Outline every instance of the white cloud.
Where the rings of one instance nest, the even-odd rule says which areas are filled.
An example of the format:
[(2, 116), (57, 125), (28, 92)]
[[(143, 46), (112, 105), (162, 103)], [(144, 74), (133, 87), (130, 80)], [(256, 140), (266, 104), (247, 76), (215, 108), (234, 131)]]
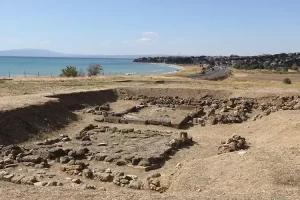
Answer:
[(142, 36), (148, 36), (149, 37), (156, 36), (160, 35), (156, 32), (144, 32), (143, 31)]
[(131, 43), (128, 41), (123, 41), (120, 43), (125, 44)]

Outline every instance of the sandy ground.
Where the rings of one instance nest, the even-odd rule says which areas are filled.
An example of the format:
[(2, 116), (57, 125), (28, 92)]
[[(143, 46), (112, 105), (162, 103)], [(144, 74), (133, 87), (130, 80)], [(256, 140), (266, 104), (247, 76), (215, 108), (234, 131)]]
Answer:
[[(241, 124), (206, 126), (194, 126), (187, 131), (197, 144), (192, 147), (178, 151), (158, 172), (167, 174), (170, 187), (166, 192), (161, 194), (155, 192), (131, 190), (126, 188), (116, 187), (112, 184), (104, 184), (96, 190), (79, 190), (75, 188), (43, 187), (38, 187), (19, 185), (4, 182), (0, 182), (0, 199), (131, 199), (215, 199), (300, 199), (300, 155), (299, 136), (300, 125), (299, 121), (300, 111), (280, 111), (256, 121), (249, 121)], [(45, 95), (91, 90), (128, 87), (142, 90), (154, 88), (173, 88), (178, 89), (178, 95), (192, 89), (202, 90), (206, 89), (214, 93), (225, 91), (228, 97), (237, 96), (256, 97), (272, 95), (282, 95), (299, 94), (300, 86), (300, 76), (296, 75), (253, 73), (234, 71), (232, 76), (228, 79), (223, 81), (209, 81), (191, 80), (179, 77), (151, 76), (110, 77), (86, 79), (62, 79), (58, 78), (52, 79), (48, 78), (40, 79), (21, 79), (2, 82), (0, 86), (0, 110), (6, 110), (36, 104), (41, 104), (50, 100)], [(234, 134), (242, 135), (250, 144), (250, 148), (244, 152), (236, 152), (217, 155), (217, 149), (221, 141), (230, 137)], [(74, 132), (90, 122), (91, 118), (83, 118), (81, 123), (75, 123), (67, 128), (52, 134), (69, 133)], [(123, 107), (118, 104), (112, 104), (113, 109), (122, 110), (133, 105), (129, 103)], [(290, 77), (294, 82), (290, 85), (284, 85), (281, 80), (286, 77)], [(148, 126), (148, 128), (160, 130), (170, 130), (166, 127)], [(165, 84), (157, 84), (156, 80), (165, 80)], [(140, 125), (134, 125), (134, 128), (146, 128)], [(133, 127), (127, 124), (121, 127)], [(176, 168), (179, 162), (181, 167)], [(51, 99), (52, 102), (58, 99)]]

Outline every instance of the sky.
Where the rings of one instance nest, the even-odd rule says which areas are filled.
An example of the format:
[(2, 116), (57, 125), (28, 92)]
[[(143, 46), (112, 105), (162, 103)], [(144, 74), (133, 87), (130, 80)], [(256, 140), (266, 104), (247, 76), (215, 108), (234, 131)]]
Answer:
[(188, 55), (253, 55), (269, 53), (294, 52), (300, 52), (300, 0), (294, 0), (25, 0), (0, 0), (0, 50), (31, 48), (36, 49), (46, 49), (63, 53), (95, 55), (145, 55), (149, 54)]

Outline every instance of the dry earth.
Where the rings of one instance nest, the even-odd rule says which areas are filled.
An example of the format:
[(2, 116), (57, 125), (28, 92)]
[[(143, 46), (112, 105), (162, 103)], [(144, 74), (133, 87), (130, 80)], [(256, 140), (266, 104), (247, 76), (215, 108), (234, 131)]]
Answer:
[[(173, 155), (158, 169), (147, 172), (127, 166), (117, 166), (113, 163), (100, 163), (93, 164), (101, 167), (136, 175), (142, 179), (151, 174), (157, 172), (161, 174), (160, 181), (167, 189), (161, 193), (145, 189), (138, 190), (117, 186), (111, 183), (87, 179), (76, 175), (70, 175), (59, 170), (60, 164), (54, 161), (50, 161), (50, 172), (56, 174), (55, 180), (62, 182), (63, 186), (52, 187), (48, 186), (42, 187), (0, 181), (0, 199), (171, 199), (291, 199), (300, 199), (300, 158), (299, 134), (300, 128), (300, 110), (280, 110), (275, 112), (254, 121), (250, 119), (242, 123), (207, 125), (195, 125), (186, 130), (195, 143), (187, 148), (181, 148)], [(30, 145), (34, 142), (57, 137), (61, 134), (67, 134), (71, 139), (71, 144), (82, 145), (74, 137), (86, 126), (91, 123), (100, 125), (115, 126), (121, 129), (130, 128), (137, 130), (155, 130), (165, 133), (172, 131), (175, 138), (180, 130), (171, 127), (150, 125), (128, 124), (114, 124), (94, 121), (95, 115), (82, 112), (88, 108), (92, 108), (105, 102), (110, 102), (110, 108), (116, 112), (122, 112), (140, 103), (140, 100), (129, 101), (117, 99), (123, 95), (143, 95), (155, 97), (168, 96), (176, 96), (187, 99), (192, 97), (198, 99), (209, 96), (215, 99), (227, 100), (233, 97), (245, 97), (256, 98), (274, 96), (284, 96), (299, 95), (299, 88), (298, 75), (291, 76), (250, 73), (235, 71), (231, 77), (223, 81), (211, 81), (191, 80), (179, 77), (151, 76), (110, 77), (86, 79), (73, 79), (49, 78), (37, 79), (33, 78), (5, 81), (0, 83), (0, 107), (1, 111), (0, 128), (0, 135), (5, 132), (8, 140), (0, 140), (4, 143), (15, 143), (21, 145)], [(228, 139), (233, 135), (239, 135), (245, 138), (250, 147), (248, 149), (218, 155), (218, 149), (220, 142)], [(167, 116), (174, 118), (173, 113), (180, 115), (186, 115), (186, 111), (175, 111), (170, 108), (153, 109), (149, 107), (136, 113), (143, 117), (147, 117), (147, 113), (153, 117)], [(68, 178), (79, 178), (84, 182), (95, 186), (96, 190), (84, 189), (73, 185)], [(21, 162), (17, 168), (2, 169), (16, 173), (22, 173), (30, 168), (23, 166)], [(34, 123), (38, 126), (31, 125), (36, 130), (32, 134), (21, 122)], [(281, 80), (286, 77), (291, 77), (293, 83), (289, 85), (284, 85)], [(115, 95), (111, 92), (100, 92), (104, 90), (119, 88)], [(44, 118), (48, 118), (49, 127), (45, 128)], [(35, 173), (37, 169), (30, 171)], [(162, 80), (166, 82), (156, 82)]]

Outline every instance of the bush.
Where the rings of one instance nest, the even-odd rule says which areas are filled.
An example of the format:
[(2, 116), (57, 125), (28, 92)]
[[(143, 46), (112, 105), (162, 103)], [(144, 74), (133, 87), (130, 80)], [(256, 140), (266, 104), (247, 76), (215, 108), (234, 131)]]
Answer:
[(102, 64), (90, 64), (87, 69), (88, 73), (88, 76), (96, 76), (100, 74), (104, 74), (103, 69), (101, 65)]
[(71, 66), (67, 66), (63, 69), (62, 70), (62, 74), (61, 72), (60, 76), (69, 77), (76, 77), (78, 76), (78, 72), (76, 68), (77, 67)]
[(289, 78), (285, 78), (283, 81), (283, 83), (287, 84), (291, 84), (291, 80)]

